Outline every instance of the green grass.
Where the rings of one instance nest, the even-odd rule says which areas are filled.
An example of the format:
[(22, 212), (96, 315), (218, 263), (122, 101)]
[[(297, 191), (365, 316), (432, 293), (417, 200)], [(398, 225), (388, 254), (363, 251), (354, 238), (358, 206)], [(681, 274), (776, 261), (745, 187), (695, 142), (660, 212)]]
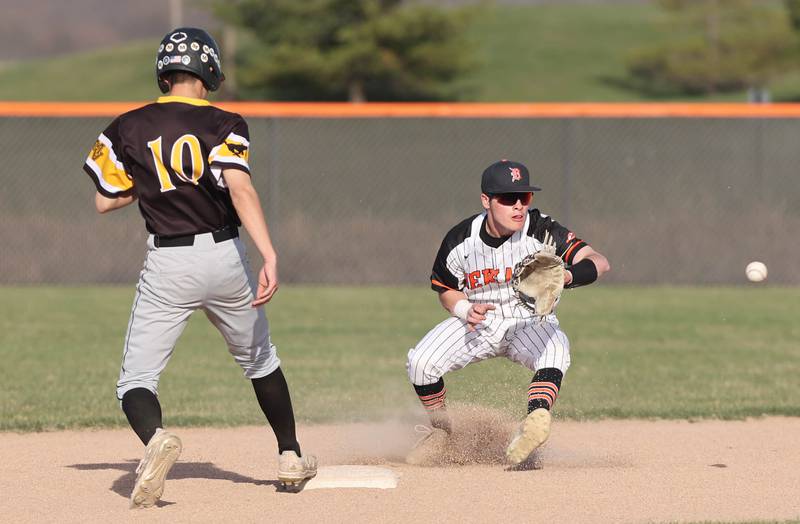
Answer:
[(155, 48), (158, 42), (145, 41), (92, 52), (85, 52), (47, 59), (32, 60), (0, 69), (0, 99), (9, 100), (107, 101), (150, 100), (159, 94), (155, 81)]
[[(672, 30), (665, 22), (664, 12), (651, 4), (614, 5), (601, 3), (594, 5), (496, 6), (480, 8), (467, 34), (475, 46), (479, 66), (462, 80), (469, 90), (465, 100), (488, 101), (640, 101), (651, 99), (624, 86), (626, 56), (633, 49), (668, 39)], [(149, 100), (159, 95), (154, 81), (155, 39), (114, 48), (16, 64), (6, 64), (0, 68), (0, 100), (62, 100), (66, 101)], [(800, 73), (791, 73), (773, 84), (773, 98), (777, 100), (800, 99)], [(671, 97), (670, 100), (721, 101), (745, 101), (744, 91), (708, 97)]]
[[(568, 418), (631, 417), (687, 418), (700, 417), (738, 418), (763, 414), (800, 416), (800, 392), (796, 389), (800, 365), (797, 289), (761, 288), (648, 288), (596, 286), (567, 293), (559, 310), (562, 326), (571, 339), (573, 365), (565, 379), (556, 414)], [(405, 375), (405, 353), (444, 315), (431, 291), (419, 288), (284, 287), (267, 309), (274, 337), (292, 390), (297, 416), (301, 421), (365, 420), (408, 415), (419, 407)], [(114, 391), (133, 287), (70, 288), (0, 287), (0, 359), (3, 363), (3, 393), (0, 399), (0, 430), (39, 430), (63, 428), (125, 426)], [(169, 425), (233, 425), (262, 423), (262, 417), (250, 387), (211, 324), (199, 313), (191, 320), (162, 379), (160, 393)], [(523, 412), (530, 372), (501, 358), (447, 375), (448, 393), (452, 401), (481, 404), (518, 414)]]
[[(674, 31), (665, 12), (652, 4), (615, 5), (601, 3), (593, 5), (504, 6), (485, 10), (482, 16), (476, 17), (470, 33), (483, 65), (465, 79), (465, 84), (473, 86), (472, 98), (481, 101), (557, 102), (562, 101), (596, 102), (653, 101), (654, 97), (627, 88), (625, 63), (629, 53), (635, 49), (668, 41)], [(797, 82), (800, 74), (792, 73), (775, 81), (772, 89), (775, 100), (800, 98)], [(746, 91), (704, 96), (673, 95), (656, 98), (660, 100), (711, 101), (746, 101)], [(774, 8), (783, 7), (772, 2)]]
[(470, 37), (476, 43), (483, 66), (469, 76), (468, 82), (476, 86), (475, 98), (482, 101), (529, 101), (540, 102), (563, 101), (634, 101), (643, 99), (642, 95), (615, 85), (611, 80), (625, 76), (625, 56), (628, 51), (647, 42), (658, 42), (668, 36), (660, 23), (662, 11), (651, 5), (628, 5), (624, 7), (600, 4), (586, 5), (507, 6), (486, 11), (485, 16), (476, 18)]

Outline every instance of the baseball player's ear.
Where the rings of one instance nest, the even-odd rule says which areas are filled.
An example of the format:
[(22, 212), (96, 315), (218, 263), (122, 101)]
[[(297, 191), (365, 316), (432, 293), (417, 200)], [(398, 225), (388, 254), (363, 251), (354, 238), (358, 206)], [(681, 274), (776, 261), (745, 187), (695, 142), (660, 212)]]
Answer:
[(484, 209), (487, 210), (489, 209), (490, 197), (490, 196), (484, 193), (481, 193), (481, 202)]

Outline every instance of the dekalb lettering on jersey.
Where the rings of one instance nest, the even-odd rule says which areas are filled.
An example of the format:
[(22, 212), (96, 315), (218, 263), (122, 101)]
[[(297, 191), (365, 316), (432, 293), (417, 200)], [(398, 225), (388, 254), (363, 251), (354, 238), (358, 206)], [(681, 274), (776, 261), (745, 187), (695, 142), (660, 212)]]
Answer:
[(530, 312), (519, 306), (510, 284), (515, 262), (542, 249), (546, 233), (555, 241), (556, 253), (562, 257), (568, 266), (572, 263), (574, 256), (586, 243), (575, 236), (572, 232), (537, 209), (530, 209), (524, 228), (507, 238), (492, 238), (486, 231), (486, 213), (477, 214), (461, 222), (448, 232), (442, 243), (434, 263), (431, 278), (431, 288), (437, 292), (449, 289), (463, 291), (471, 302), (496, 304), (497, 308), (494, 313), (501, 316), (530, 316)]
[(506, 267), (502, 273), (503, 277), (499, 277), (501, 270), (492, 268), (488, 268), (474, 271), (467, 274), (465, 278), (465, 286), (470, 289), (476, 289), (476, 288), (495, 283), (505, 283), (511, 281), (513, 273), (513, 267)]
[[(176, 236), (210, 232), (241, 223), (228, 194), (222, 174), (223, 169), (237, 169), (249, 174), (249, 133), (247, 125), (240, 115), (215, 108), (206, 100), (164, 95), (155, 102), (119, 116), (103, 131), (86, 159), (84, 170), (93, 180), (97, 189), (102, 195), (113, 198), (136, 193), (148, 232), (166, 236)], [(127, 145), (144, 143), (148, 147), (136, 148)]]

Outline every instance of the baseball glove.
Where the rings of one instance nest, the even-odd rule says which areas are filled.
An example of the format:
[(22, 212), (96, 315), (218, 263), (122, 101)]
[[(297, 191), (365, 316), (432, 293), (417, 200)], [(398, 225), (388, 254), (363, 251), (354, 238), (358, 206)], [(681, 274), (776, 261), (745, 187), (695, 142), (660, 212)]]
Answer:
[(552, 313), (554, 307), (563, 290), (564, 282), (564, 264), (562, 259), (554, 253), (554, 250), (547, 248), (526, 257), (516, 266), (512, 275), (512, 287), (521, 304), (526, 308), (538, 315), (547, 315)]

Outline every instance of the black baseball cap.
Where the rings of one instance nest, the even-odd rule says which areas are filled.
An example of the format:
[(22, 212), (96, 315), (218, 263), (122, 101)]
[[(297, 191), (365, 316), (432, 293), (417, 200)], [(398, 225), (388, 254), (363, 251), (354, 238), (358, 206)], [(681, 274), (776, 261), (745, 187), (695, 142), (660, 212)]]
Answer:
[(506, 160), (502, 160), (491, 165), (485, 169), (482, 175), (481, 186), (481, 191), (488, 195), (507, 193), (524, 193), (536, 191), (541, 191), (541, 188), (530, 185), (530, 175), (528, 169), (522, 164), (517, 162)]

